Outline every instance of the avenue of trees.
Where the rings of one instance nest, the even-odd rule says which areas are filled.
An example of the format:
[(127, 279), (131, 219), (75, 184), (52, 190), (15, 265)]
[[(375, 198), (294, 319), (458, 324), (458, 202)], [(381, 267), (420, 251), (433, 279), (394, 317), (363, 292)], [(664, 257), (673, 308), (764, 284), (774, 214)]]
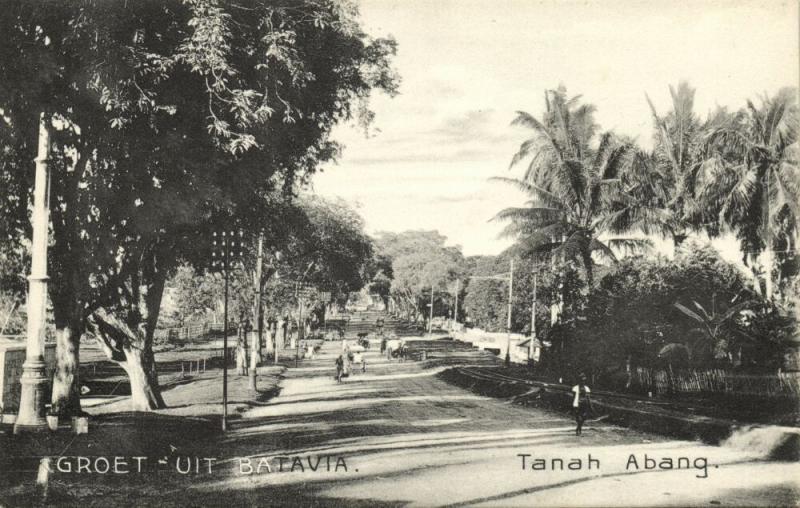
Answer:
[(119, 363), (129, 375), (134, 409), (163, 407), (152, 349), (162, 296), (168, 278), (184, 263), (200, 271), (209, 265), (211, 231), (242, 228), (250, 239), (271, 233), (288, 196), (309, 179), (320, 163), (336, 158), (340, 148), (329, 136), (335, 123), (354, 119), (366, 124), (371, 118), (367, 100), (374, 89), (395, 93), (398, 80), (389, 64), (396, 47), (392, 39), (374, 39), (361, 30), (355, 8), (347, 2), (237, 0), (223, 3), (210, 0), (119, 2), (90, 2), (20, 0), (5, 3), (0, 15), (0, 64), (5, 72), (0, 87), (0, 210), (4, 256), (11, 256), (30, 237), (28, 211), (39, 120), (51, 131), (50, 169), (51, 242), (49, 252), (49, 290), (55, 322), (58, 361), (53, 390), (53, 412), (67, 416), (81, 412), (78, 374), (80, 338), (87, 332), (97, 339), (111, 360)]
[[(508, 274), (511, 259), (515, 264), (511, 331), (530, 334), (534, 272), (537, 284), (536, 335), (549, 345), (544, 360), (557, 370), (569, 365), (597, 372), (635, 366), (737, 367), (774, 370), (785, 364), (783, 356), (797, 333), (798, 261), (797, 253), (799, 189), (796, 90), (785, 89), (733, 112), (718, 108), (702, 119), (694, 110), (694, 89), (684, 82), (670, 89), (672, 107), (660, 114), (649, 100), (653, 124), (653, 149), (647, 152), (628, 137), (600, 130), (594, 119), (595, 107), (567, 94), (564, 88), (546, 91), (544, 112), (540, 118), (520, 111), (512, 123), (529, 128), (531, 135), (512, 157), (511, 167), (525, 165), (521, 178), (494, 178), (524, 191), (529, 198), (525, 206), (502, 209), (494, 219), (506, 223), (505, 233), (517, 241), (499, 256), (463, 257), (458, 246), (447, 246), (439, 232), (414, 231), (382, 234), (377, 240), (377, 251), (390, 263), (392, 274), (378, 284), (401, 314), (411, 319), (426, 319), (433, 287), (435, 316), (453, 316), (457, 285), (459, 320), (492, 332), (507, 330), (508, 283), (479, 277)], [(737, 238), (746, 271), (725, 261), (707, 244), (708, 239), (728, 234)], [(653, 251), (653, 238), (668, 239), (674, 247), (671, 260)]]

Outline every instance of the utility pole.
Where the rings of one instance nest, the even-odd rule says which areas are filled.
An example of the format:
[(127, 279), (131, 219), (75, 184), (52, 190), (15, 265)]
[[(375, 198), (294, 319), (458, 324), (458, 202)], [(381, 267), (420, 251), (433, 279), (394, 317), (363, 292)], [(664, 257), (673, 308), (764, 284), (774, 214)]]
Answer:
[[(227, 431), (227, 390), (228, 340), (228, 309), (229, 279), (231, 258), (236, 256), (241, 257), (243, 244), (242, 239), (243, 233), (240, 229), (238, 233), (239, 239), (239, 243), (236, 242), (236, 232), (223, 230), (219, 235), (215, 230), (212, 234), (213, 236), (212, 265), (217, 265), (221, 264), (224, 278), (224, 309), (223, 313), (224, 317), (223, 330), (223, 380), (222, 409), (222, 431)], [(220, 256), (221, 260), (216, 260), (218, 248), (221, 248)], [(233, 251), (238, 247), (240, 251)]]
[(297, 301), (298, 309), (298, 325), (296, 342), (296, 346), (295, 367), (299, 367), (299, 352), (301, 332), (303, 328), (302, 317), (302, 306), (301, 301), (299, 295), (299, 281), (296, 284), (296, 291), (295, 296)]
[(260, 233), (258, 238), (256, 267), (254, 276), (255, 292), (255, 316), (257, 331), (253, 339), (251, 346), (251, 351), (249, 376), (249, 383), (251, 391), (257, 391), (257, 367), (261, 360), (261, 350), (260, 350), (263, 333), (263, 318), (261, 294), (263, 255), (263, 242), (264, 238), (263, 233)]
[(531, 318), (531, 335), (529, 345), (528, 356), (529, 362), (533, 362), (534, 356), (534, 344), (536, 340), (536, 311), (537, 289), (537, 283), (538, 273), (534, 271), (533, 276), (533, 296)]
[(228, 353), (228, 296), (229, 292), (228, 275), (228, 249), (224, 248), (225, 255), (223, 255), (224, 261), (224, 312), (223, 335), (223, 397), (222, 430), (224, 433), (227, 429), (227, 375)]
[(510, 366), (510, 353), (511, 331), (512, 304), (513, 292), (513, 278), (514, 264), (513, 259), (510, 261), (509, 284), (509, 297), (508, 306), (507, 329), (507, 348), (505, 361), (506, 367)]
[(460, 279), (457, 279), (456, 282), (455, 302), (454, 317), (454, 321), (457, 326), (458, 323), (458, 299), (460, 287)]
[(48, 165), (50, 146), (49, 118), (43, 112), (40, 117), (35, 175), (34, 198), (34, 207), (32, 215), (32, 226), (33, 232), (31, 273), (29, 277), (26, 354), (20, 381), (21, 385), (20, 405), (13, 432), (42, 431), (48, 428), (45, 416), (45, 394), (47, 382), (44, 358), (44, 348), (46, 328), (46, 312), (48, 276), (47, 271), (47, 261), (49, 210), (50, 174)]
[(434, 292), (434, 288), (432, 283), (431, 288), (431, 298), (430, 307), (429, 322), (428, 333), (432, 335), (432, 326), (433, 312)]
[(507, 333), (507, 348), (505, 360), (506, 366), (510, 366), (510, 346), (512, 305), (513, 293), (513, 259), (510, 262), (510, 270), (508, 274), (500, 274), (488, 276), (470, 276), (469, 278), (477, 280), (495, 280), (508, 281), (509, 285), (508, 304)]
[(304, 281), (309, 272), (314, 265), (313, 261), (309, 263), (307, 268), (301, 277), (296, 283), (296, 289), (295, 296), (298, 306), (298, 326), (296, 344), (295, 367), (299, 367), (299, 351), (301, 334), (304, 338), (305, 327), (302, 318), (302, 313), (301, 296), (299, 292), (300, 283)]

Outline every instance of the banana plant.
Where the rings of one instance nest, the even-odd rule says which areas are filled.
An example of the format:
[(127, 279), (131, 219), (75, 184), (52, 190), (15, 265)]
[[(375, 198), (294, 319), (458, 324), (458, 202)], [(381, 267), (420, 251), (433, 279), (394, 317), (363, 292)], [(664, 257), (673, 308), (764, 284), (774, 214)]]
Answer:
[(712, 294), (711, 307), (708, 311), (697, 300), (691, 300), (696, 311), (678, 302), (674, 302), (674, 307), (700, 325), (696, 328), (703, 333), (705, 339), (712, 345), (715, 358), (719, 359), (727, 357), (728, 351), (728, 342), (724, 333), (726, 325), (732, 322), (739, 313), (744, 310), (753, 305), (754, 301), (744, 301), (727, 308), (728, 309), (718, 311), (716, 304), (716, 294)]

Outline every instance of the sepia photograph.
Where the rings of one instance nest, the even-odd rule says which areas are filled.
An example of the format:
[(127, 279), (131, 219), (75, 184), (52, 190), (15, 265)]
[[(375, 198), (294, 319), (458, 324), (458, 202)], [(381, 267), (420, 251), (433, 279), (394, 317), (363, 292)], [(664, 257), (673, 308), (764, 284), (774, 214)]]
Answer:
[(725, 506), (790, 507), (800, 506), (800, 4), (797, 0), (0, 0), (0, 507), (692, 507)]

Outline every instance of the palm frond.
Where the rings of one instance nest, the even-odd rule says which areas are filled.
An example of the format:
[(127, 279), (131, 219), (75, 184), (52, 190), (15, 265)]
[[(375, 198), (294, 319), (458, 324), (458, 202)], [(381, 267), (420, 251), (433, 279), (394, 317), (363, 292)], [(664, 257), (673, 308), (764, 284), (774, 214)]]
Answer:
[(525, 180), (505, 177), (491, 177), (489, 181), (504, 183), (515, 187), (535, 199), (544, 206), (554, 208), (564, 208), (564, 200), (560, 197), (535, 184)]
[(592, 252), (597, 252), (603, 257), (613, 262), (617, 262), (617, 257), (613, 251), (609, 246), (602, 242), (598, 239), (594, 238), (590, 243), (589, 247)]
[(613, 249), (617, 249), (623, 252), (634, 254), (648, 252), (653, 248), (653, 242), (649, 239), (625, 238), (613, 238), (606, 240), (606, 244)]

